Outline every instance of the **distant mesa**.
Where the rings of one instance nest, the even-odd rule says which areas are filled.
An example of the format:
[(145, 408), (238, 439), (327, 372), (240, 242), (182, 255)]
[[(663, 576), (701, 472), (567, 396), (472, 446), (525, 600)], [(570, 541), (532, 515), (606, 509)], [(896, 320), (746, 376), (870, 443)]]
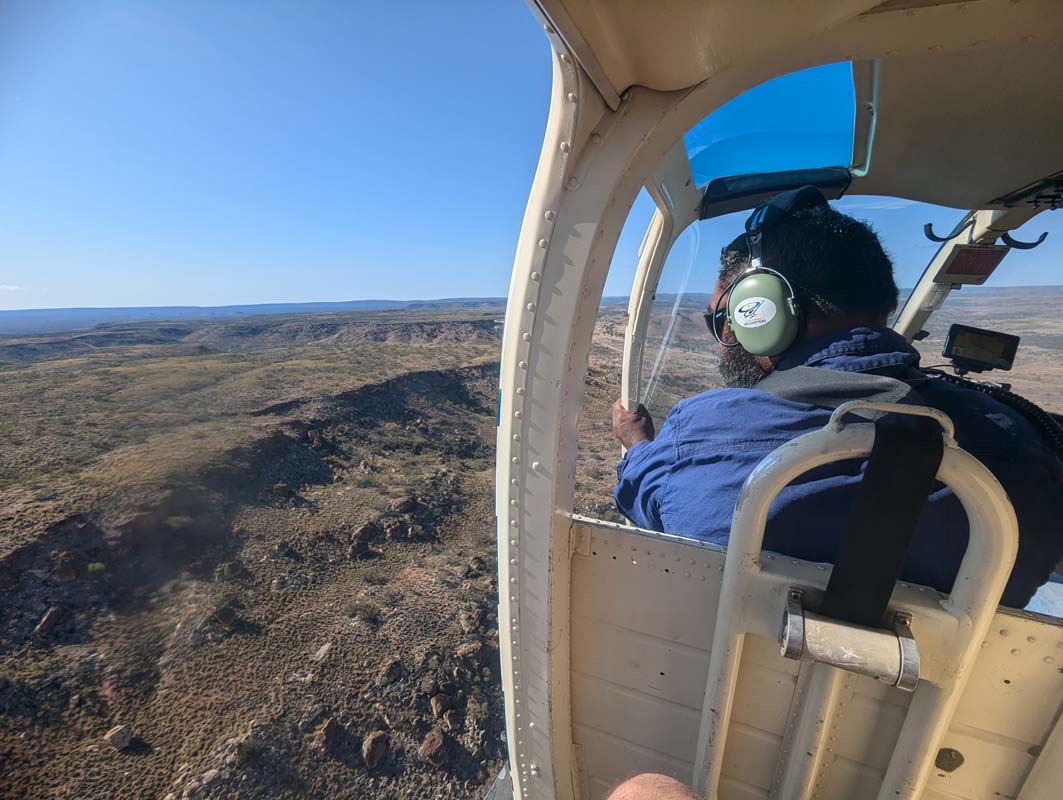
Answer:
[(99, 325), (119, 323), (160, 321), (219, 321), (254, 316), (355, 311), (491, 309), (504, 308), (505, 298), (480, 297), (476, 298), (450, 298), (410, 301), (373, 299), (338, 302), (281, 303), (220, 306), (172, 306), (93, 308), (39, 309), (0, 311), (0, 334), (50, 333), (90, 329)]

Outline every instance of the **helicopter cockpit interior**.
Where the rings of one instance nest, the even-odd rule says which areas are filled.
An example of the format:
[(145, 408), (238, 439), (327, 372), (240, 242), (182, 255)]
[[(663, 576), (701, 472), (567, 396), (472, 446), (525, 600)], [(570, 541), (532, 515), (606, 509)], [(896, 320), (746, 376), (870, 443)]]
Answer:
[[(818, 613), (832, 567), (761, 551), (768, 508), (781, 489), (809, 468), (871, 453), (875, 425), (845, 423), (842, 405), (826, 427), (780, 448), (748, 477), (735, 510), (728, 547), (577, 513), (574, 498), (588, 365), (603, 296), (626, 293), (619, 389), (626, 408), (643, 404), (660, 419), (677, 399), (705, 387), (716, 357), (701, 320), (720, 248), (736, 234), (751, 209), (784, 191), (812, 184), (842, 211), (871, 218), (880, 232), (922, 242), (928, 259), (890, 324), (950, 380), (977, 379), (982, 390), (1003, 398), (1039, 377), (1009, 372), (1030, 329), (963, 316), (938, 321), (941, 307), (968, 309), (962, 287), (983, 285), (1047, 241), (1041, 222), (1063, 204), (1063, 107), (1056, 95), (1063, 22), (1050, 3), (867, 2), (757, 10), (738, 3), (679, 3), (671, 14), (574, 1), (533, 3), (554, 49), (554, 94), (543, 150), (514, 265), (504, 338), (499, 404), (497, 500), (502, 655), (513, 796), (604, 799), (622, 779), (643, 771), (671, 774), (706, 798), (1048, 798), (1063, 779), (1063, 625), (1049, 613), (1062, 607), (1052, 587), (1031, 611), (998, 608), (1020, 535), (1008, 496), (979, 461), (955, 446), (951, 419), (939, 412), (864, 404), (864, 411), (919, 414), (940, 426), (946, 445), (936, 477), (959, 496), (970, 524), (970, 543), (951, 594), (900, 581), (881, 625), (861, 628)], [(635, 260), (618, 258), (633, 204), (652, 211)], [(1046, 437), (1057, 436), (1058, 420), (1042, 412)]]

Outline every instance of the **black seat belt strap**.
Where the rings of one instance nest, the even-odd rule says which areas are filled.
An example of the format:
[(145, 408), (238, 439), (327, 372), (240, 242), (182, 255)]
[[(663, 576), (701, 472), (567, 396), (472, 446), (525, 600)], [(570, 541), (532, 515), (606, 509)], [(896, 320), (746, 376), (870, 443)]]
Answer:
[(898, 580), (921, 513), (931, 491), (943, 454), (943, 440), (940, 426), (930, 418), (886, 413), (875, 421), (875, 439), (865, 472), (853, 504), (819, 611), (822, 615), (868, 627), (880, 627), (895, 584)]

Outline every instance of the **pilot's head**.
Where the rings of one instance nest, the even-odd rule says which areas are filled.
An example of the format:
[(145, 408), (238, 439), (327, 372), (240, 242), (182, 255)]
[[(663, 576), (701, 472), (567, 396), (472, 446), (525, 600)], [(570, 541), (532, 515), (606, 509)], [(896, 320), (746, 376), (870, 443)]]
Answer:
[[(792, 285), (800, 312), (800, 324), (795, 344), (832, 332), (863, 326), (883, 326), (897, 304), (898, 290), (893, 277), (893, 267), (878, 238), (869, 226), (823, 204), (794, 212), (764, 231), (761, 243), (763, 265), (781, 273)], [(720, 371), (727, 386), (751, 387), (772, 370), (775, 357), (753, 355), (740, 346), (721, 348)], [(718, 308), (717, 303), (737, 277), (751, 265), (747, 236), (744, 232), (722, 250), (720, 271), (709, 309)], [(724, 341), (734, 342), (735, 338), (728, 325), (724, 325), (721, 334)]]

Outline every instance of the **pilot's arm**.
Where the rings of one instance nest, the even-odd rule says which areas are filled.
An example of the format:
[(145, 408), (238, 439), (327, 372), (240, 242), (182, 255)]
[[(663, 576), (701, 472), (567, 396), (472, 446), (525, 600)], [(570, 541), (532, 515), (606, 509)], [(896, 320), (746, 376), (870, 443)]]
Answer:
[(614, 490), (614, 496), (618, 510), (637, 526), (663, 532), (663, 523), (659, 512), (660, 493), (663, 489), (674, 455), (674, 444), (670, 440), (671, 431), (666, 425), (655, 438), (653, 421), (642, 405), (635, 411), (626, 410), (619, 400), (613, 408), (613, 434), (628, 450), (617, 468), (617, 484)]

